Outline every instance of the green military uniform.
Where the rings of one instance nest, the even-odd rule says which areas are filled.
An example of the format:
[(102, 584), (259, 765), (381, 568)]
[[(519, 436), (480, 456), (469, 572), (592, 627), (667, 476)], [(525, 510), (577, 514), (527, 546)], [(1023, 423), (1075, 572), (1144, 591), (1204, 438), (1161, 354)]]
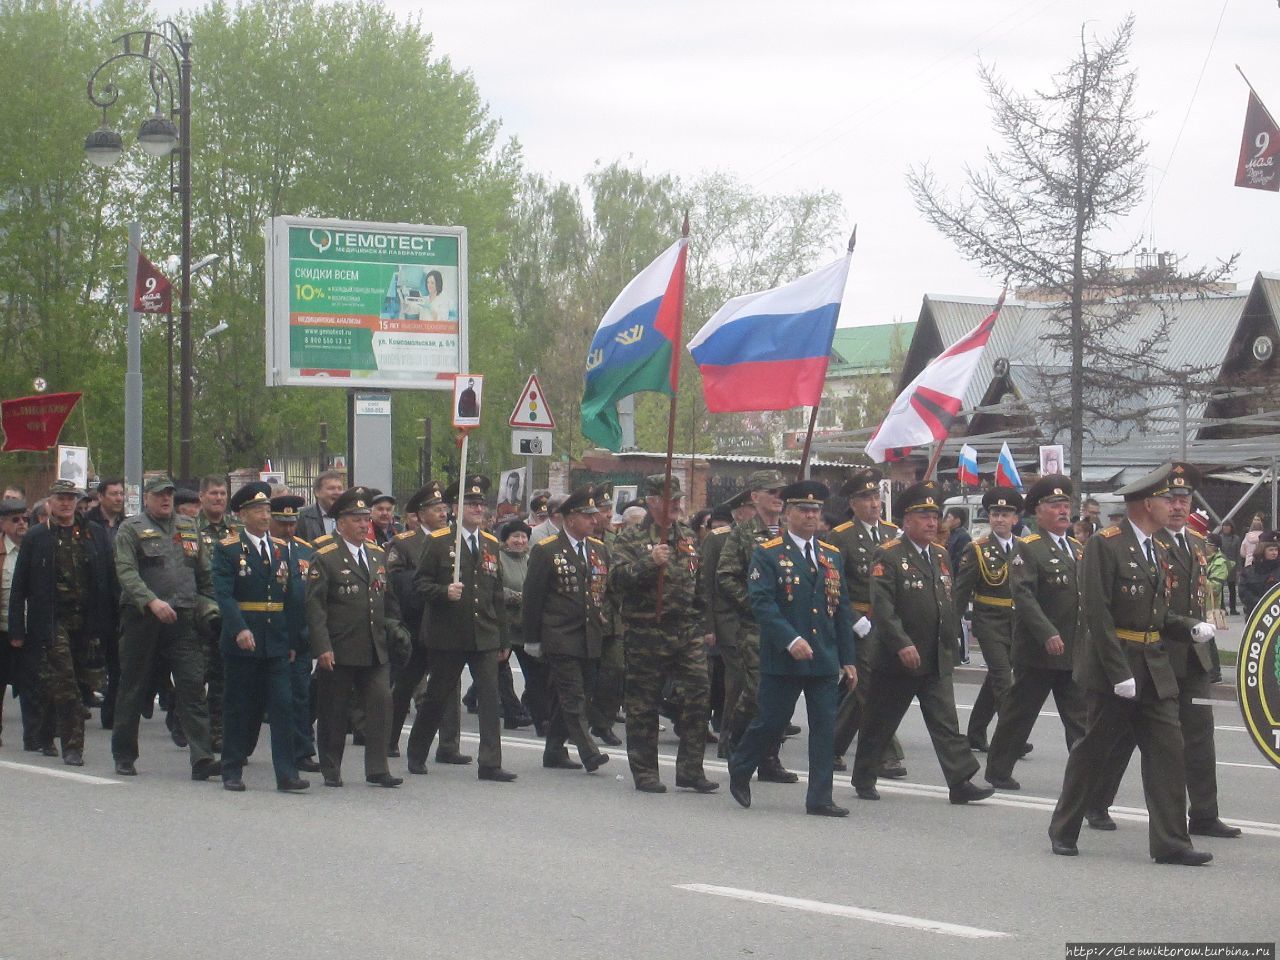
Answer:
[[(676, 786), (697, 786), (707, 783), (703, 769), (709, 695), (705, 642), (706, 627), (695, 532), (677, 519), (669, 525), (664, 539), (652, 514), (639, 525), (628, 527), (620, 534), (612, 552), (609, 588), (618, 591), (625, 630), (627, 747), (631, 771), (637, 789), (647, 792), (663, 792), (657, 761), (658, 713), (665, 679), (672, 678), (684, 697), (676, 770)], [(664, 476), (647, 477), (642, 488), (645, 496), (663, 497)], [(671, 546), (671, 558), (661, 569), (650, 556), (659, 542)], [(664, 571), (661, 612), (657, 608), (659, 569)], [(673, 497), (680, 495), (678, 479), (671, 477)]]
[[(600, 664), (594, 687), (588, 702), (588, 718), (592, 735), (611, 746), (620, 746), (622, 742), (612, 729), (623, 703), (625, 692), (625, 660), (623, 648), (623, 631), (618, 600), (613, 592), (605, 590), (606, 618), (601, 643)], [(596, 502), (602, 514), (612, 515), (613, 499), (611, 485), (606, 484), (597, 488)], [(606, 566), (611, 565), (611, 550), (617, 536), (610, 530), (597, 535)]]
[(724, 667), (724, 697), (720, 715), (722, 733), (718, 745), (718, 758), (727, 759), (730, 745), (729, 724), (741, 695), (743, 680), (740, 668), (741, 656), (739, 652), (739, 619), (737, 610), (716, 587), (716, 575), (718, 564), (732, 527), (724, 526), (709, 532), (701, 547), (700, 567), (703, 595), (708, 598), (708, 624), (715, 637), (715, 646)]
[[(1130, 520), (1092, 535), (1083, 554), (1083, 606), (1087, 626), (1086, 641), (1075, 673), (1088, 699), (1088, 727), (1069, 755), (1062, 790), (1049, 827), (1055, 853), (1074, 855), (1082, 819), (1098, 794), (1098, 785), (1105, 782), (1107, 758), (1128, 737), (1134, 737), (1143, 753), (1142, 780), (1149, 816), (1149, 852), (1158, 859), (1186, 862), (1207, 856), (1192, 849), (1187, 827), (1183, 743), (1178, 713), (1178, 682), (1162, 632), (1178, 626), (1191, 627), (1197, 622), (1170, 609), (1169, 559), (1166, 548), (1154, 538), (1141, 535)], [(1167, 465), (1119, 491), (1129, 503), (1169, 496)]]
[[(219, 751), (223, 738), (223, 713), (224, 679), (223, 661), (220, 649), (220, 627), (215, 618), (207, 623), (203, 621), (197, 625), (205, 648), (206, 664), (205, 677), (211, 734), (215, 749)], [(215, 522), (208, 519), (203, 511), (196, 516), (196, 523), (206, 550), (212, 557), (216, 543), (239, 532), (237, 526), (225, 513), (221, 520)]]
[[(1072, 676), (1074, 661), (1083, 643), (1084, 620), (1081, 615), (1080, 572), (1081, 543), (1069, 536), (1056, 537), (1047, 533), (1035, 533), (1020, 539), (1009, 567), (1014, 606), (1014, 641), (1011, 655), (1014, 677), (991, 740), (986, 771), (987, 781), (1007, 789), (1017, 788), (1011, 774), (1043, 705), (1052, 692), (1069, 750), (1083, 735), (1087, 717), (1083, 692)], [(1026, 510), (1032, 514), (1039, 503), (1070, 502), (1074, 492), (1070, 479), (1060, 475), (1043, 476), (1027, 493)], [(1063, 652), (1055, 654), (1048, 651), (1045, 643), (1055, 636), (1062, 640)]]
[[(298, 768), (319, 772), (318, 764), (315, 760), (316, 748), (313, 721), (312, 677), (313, 667), (305, 610), (307, 578), (314, 547), (310, 542), (300, 537), (288, 535), (283, 550), (290, 569), (298, 579), (291, 585), (295, 598), (302, 606), (301, 629), (301, 640), (298, 651), (289, 668), (294, 734), (294, 755)], [(287, 533), (296, 529), (297, 517), (305, 502), (301, 496), (286, 494), (271, 498), (272, 520), (282, 521), (282, 532)]]
[[(450, 600), (447, 593), (454, 579), (456, 527), (444, 527), (432, 533), (422, 554), (413, 584), (424, 605), (419, 641), (427, 650), (430, 668), (425, 697), (411, 728), (405, 756), (411, 773), (426, 773), (425, 759), (446, 710), (458, 701), (456, 692), (464, 666), (470, 668), (475, 685), (479, 718), (480, 741), (478, 774), (480, 779), (505, 781), (516, 778), (501, 767), (501, 713), (498, 674), (499, 657), (509, 650), (505, 600), (499, 562), (499, 539), (483, 529), (463, 530), (458, 577), (463, 589), (459, 600)], [(460, 515), (473, 503), (484, 503), (490, 482), (483, 476), (468, 476), (462, 495)], [(456, 483), (445, 499), (457, 496)]]
[[(972, 607), (972, 631), (981, 649), (986, 667), (986, 674), (970, 714), (967, 733), (970, 746), (977, 750), (987, 749), (987, 728), (996, 713), (1002, 709), (1012, 682), (1011, 653), (1013, 641), (1014, 608), (1009, 567), (1015, 545), (1013, 538), (1003, 544), (993, 533), (970, 543), (963, 553), (956, 572), (955, 591), (955, 609), (962, 615)], [(1016, 490), (999, 487), (985, 492), (981, 503), (988, 509), (998, 508), (1022, 511), (1023, 499)]]
[[(387, 764), (388, 726), (390, 722), (389, 657), (385, 621), (388, 605), (387, 578), (384, 552), (371, 541), (353, 544), (335, 531), (333, 539), (316, 548), (308, 567), (306, 607), (311, 651), (318, 659), (329, 653), (333, 656), (332, 670), (317, 664), (317, 742), (320, 766), (326, 785), (340, 786), (342, 760), (353, 699), (364, 709), (364, 764), (366, 780), (392, 786), (399, 780), (390, 776)], [(358, 486), (341, 494), (330, 511), (338, 519), (345, 513), (368, 516), (369, 490)]]
[[(920, 547), (905, 536), (884, 544), (877, 553), (873, 569), (872, 603), (877, 635), (877, 659), (873, 666), (875, 681), (867, 700), (867, 718), (859, 739), (852, 776), (853, 785), (863, 799), (878, 799), (875, 783), (883, 751), (913, 699), (917, 699), (954, 803), (980, 799), (990, 794), (968, 782), (979, 767), (965, 739), (958, 731), (952, 676), (958, 654), (959, 620), (953, 603), (951, 571), (945, 550), (932, 543)], [(936, 483), (928, 481), (911, 486), (898, 497), (901, 510), (941, 512)], [(910, 669), (900, 660), (899, 651), (914, 646), (920, 657), (919, 666)]]
[[(177, 515), (161, 519), (145, 511), (121, 522), (114, 543), (117, 577), (122, 591), (121, 684), (112, 734), (112, 749), (118, 772), (129, 774), (138, 755), (138, 725), (144, 701), (153, 695), (152, 679), (157, 656), (173, 674), (178, 718), (188, 740), (193, 776), (203, 779), (219, 771), (213, 755), (205, 690), (206, 655), (197, 631), (197, 618), (209, 618), (215, 610), (208, 549), (193, 518)], [(147, 606), (156, 599), (168, 604), (177, 616), (173, 623), (163, 623)], [(154, 478), (145, 485), (148, 496), (176, 489), (168, 478)]]

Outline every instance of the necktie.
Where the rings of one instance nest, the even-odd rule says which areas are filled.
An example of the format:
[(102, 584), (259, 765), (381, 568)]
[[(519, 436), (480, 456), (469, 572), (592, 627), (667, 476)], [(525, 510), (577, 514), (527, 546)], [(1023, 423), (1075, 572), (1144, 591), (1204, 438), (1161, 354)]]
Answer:
[(260, 542), (261, 554), (264, 564), (269, 568), (271, 561), (266, 539), (264, 537)]
[(471, 533), (468, 538), (468, 544), (471, 555), (473, 559), (476, 557), (478, 549), (476, 537), (475, 533)]
[(812, 573), (817, 573), (817, 568), (813, 554), (811, 541), (807, 541), (805, 545), (805, 558), (809, 566)]
[(1070, 558), (1075, 559), (1070, 548), (1068, 540), (1064, 537), (1059, 537), (1059, 545), (1063, 552)]
[(580, 562), (585, 569), (587, 562), (585, 550), (585, 546), (583, 541), (579, 541), (577, 547), (577, 552)]
[(1189, 548), (1185, 537), (1185, 533), (1179, 532), (1176, 536), (1177, 542), (1181, 550), (1183, 560), (1189, 559), (1190, 555)]
[(361, 547), (357, 554), (357, 559), (358, 565), (367, 578), (369, 572), (369, 568), (366, 561), (365, 553)]
[(930, 559), (928, 548), (920, 549), (920, 554), (926, 567), (932, 574), (933, 568)]
[(880, 541), (880, 533), (877, 525), (873, 525), (870, 529), (871, 538), (873, 542), (878, 544)]
[(1153, 545), (1152, 538), (1148, 538), (1145, 542), (1145, 549), (1148, 562), (1153, 571), (1156, 569), (1156, 562)]

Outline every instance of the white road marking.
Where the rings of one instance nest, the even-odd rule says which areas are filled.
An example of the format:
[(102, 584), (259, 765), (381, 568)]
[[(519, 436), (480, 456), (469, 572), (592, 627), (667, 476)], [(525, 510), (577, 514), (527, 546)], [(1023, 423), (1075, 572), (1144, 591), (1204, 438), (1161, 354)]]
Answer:
[(0, 767), (23, 771), (56, 778), (97, 785), (117, 785), (123, 782), (119, 780), (78, 773), (72, 771), (9, 761), (0, 761)]
[(969, 939), (1009, 939), (1012, 934), (991, 930), (825, 902), (707, 884), (674, 884), (677, 889), (821, 914)]
[(1262, 764), (1235, 762), (1217, 761), (1217, 765), (1242, 768), (1259, 769), (1276, 771), (1280, 769), (1270, 764)]

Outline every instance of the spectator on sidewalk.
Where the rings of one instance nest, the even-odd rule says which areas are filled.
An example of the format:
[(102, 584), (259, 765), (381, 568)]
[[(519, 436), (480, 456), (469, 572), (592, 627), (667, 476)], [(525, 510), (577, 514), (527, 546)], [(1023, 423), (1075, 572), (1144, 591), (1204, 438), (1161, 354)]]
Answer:
[(1232, 572), (1225, 585), (1225, 594), (1226, 604), (1219, 603), (1219, 606), (1226, 606), (1230, 614), (1235, 615), (1237, 611), (1238, 581), (1242, 566), (1239, 561), (1242, 542), (1242, 537), (1235, 532), (1234, 521), (1227, 520), (1222, 523), (1216, 535), (1220, 538), (1220, 549), (1224, 558), (1232, 563)]
[(1264, 594), (1280, 581), (1280, 539), (1275, 532), (1268, 531), (1263, 533), (1252, 558), (1253, 562), (1243, 572), (1240, 584), (1242, 609), (1247, 617), (1251, 613)]

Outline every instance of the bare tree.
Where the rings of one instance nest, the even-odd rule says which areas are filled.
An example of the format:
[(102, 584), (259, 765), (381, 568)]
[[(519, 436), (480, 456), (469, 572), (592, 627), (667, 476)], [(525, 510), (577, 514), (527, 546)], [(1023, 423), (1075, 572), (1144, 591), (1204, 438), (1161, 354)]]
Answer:
[(909, 171), (908, 183), (921, 214), (989, 275), (1029, 288), (1053, 307), (1038, 356), (1022, 359), (1033, 368), (1038, 397), (1036, 416), (1050, 433), (1069, 432), (1072, 477), (1080, 480), (1085, 436), (1107, 443), (1147, 426), (1149, 411), (1143, 400), (1153, 388), (1179, 386), (1204, 379), (1205, 370), (1171, 369), (1165, 362), (1169, 330), (1186, 300), (1203, 296), (1235, 265), (1234, 256), (1210, 269), (1180, 272), (1176, 258), (1163, 256), (1131, 268), (1139, 242), (1108, 248), (1110, 237), (1143, 198), (1145, 142), (1135, 101), (1136, 73), (1128, 64), (1134, 21), (1130, 15), (1109, 38), (1088, 38), (1082, 26), (1079, 52), (1048, 89), (1025, 96), (1013, 90), (985, 63), (980, 69), (1001, 146), (987, 151), (985, 170), (966, 167), (966, 189), (959, 197), (946, 194), (927, 166)]

